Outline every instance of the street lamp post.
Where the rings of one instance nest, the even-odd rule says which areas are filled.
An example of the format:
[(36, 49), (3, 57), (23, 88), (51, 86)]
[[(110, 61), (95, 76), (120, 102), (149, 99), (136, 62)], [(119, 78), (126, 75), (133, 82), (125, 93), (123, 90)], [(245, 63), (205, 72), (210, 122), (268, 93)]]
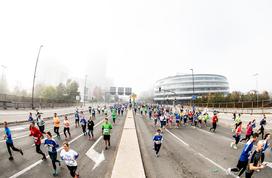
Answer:
[(34, 91), (35, 83), (36, 73), (38, 62), (41, 49), (43, 46), (44, 45), (40, 45), (39, 51), (38, 54), (36, 61), (34, 73), (33, 79), (32, 94), (32, 102), (31, 106), (32, 104), (32, 109), (35, 109), (34, 104)]
[(260, 74), (257, 73), (253, 75), (256, 79), (256, 95), (257, 105), (257, 109), (258, 107), (258, 103), (259, 99), (258, 94), (258, 75)]
[(85, 79), (84, 90), (83, 105), (84, 106), (85, 106), (86, 96), (87, 88), (86, 87), (87, 79), (87, 75), (85, 75)]

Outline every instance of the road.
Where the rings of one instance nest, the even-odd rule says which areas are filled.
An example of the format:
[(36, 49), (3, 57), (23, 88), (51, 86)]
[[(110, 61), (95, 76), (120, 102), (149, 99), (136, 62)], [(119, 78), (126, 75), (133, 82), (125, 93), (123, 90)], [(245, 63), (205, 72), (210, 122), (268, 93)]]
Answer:
[[(92, 141), (88, 140), (87, 136), (82, 136), (81, 128), (75, 128), (73, 118), (69, 117), (72, 124), (71, 126), (72, 130), (71, 129), (72, 138), (68, 141), (72, 142), (71, 144), (71, 148), (77, 151), (80, 155), (78, 160), (78, 164), (81, 177), (87, 177), (91, 174), (95, 177), (110, 177), (114, 161), (114, 157), (116, 153), (120, 139), (124, 122), (125, 116), (119, 116), (112, 132), (111, 147), (108, 151), (104, 151), (104, 146), (103, 139), (100, 138), (101, 134), (101, 125), (104, 119), (104, 115), (98, 115), (95, 121), (96, 124), (94, 133), (96, 138)], [(14, 161), (9, 161), (6, 146), (4, 142), (0, 142), (0, 169), (1, 173), (0, 177), (36, 177), (45, 178), (52, 177), (52, 167), (51, 162), (49, 158), (45, 161), (41, 161), (41, 155), (36, 154), (32, 138), (28, 136), (29, 132), (27, 131), (20, 131), (20, 134), (26, 136), (21, 138), (16, 139), (17, 131), (13, 131), (13, 136), (15, 137), (14, 146), (22, 148), (24, 152), (24, 157), (17, 153), (13, 153), (14, 157)], [(103, 152), (105, 159), (98, 167), (93, 170), (92, 169), (95, 163), (89, 157), (85, 155), (88, 151), (95, 143), (94, 150), (99, 153)], [(63, 162), (60, 170), (59, 177), (70, 177), (69, 173)], [(52, 123), (47, 122), (46, 126), (53, 134), (52, 127)], [(61, 146), (64, 141), (64, 137), (61, 133), (61, 140), (56, 139)], [(26, 170), (30, 167), (33, 167), (29, 170)], [(45, 148), (41, 149), (46, 152)], [(86, 116), (89, 117), (88, 113)]]
[[(232, 140), (230, 129), (219, 126), (216, 133), (209, 132), (207, 128), (203, 129), (188, 126), (187, 127), (167, 129), (164, 133), (164, 140), (159, 159), (155, 155), (151, 139), (156, 129), (153, 125), (153, 121), (145, 118), (137, 114), (135, 119), (139, 138), (140, 140), (140, 146), (146, 174), (147, 177), (162, 178), (169, 177), (173, 178), (178, 177), (186, 177), (190, 178), (194, 177), (201, 178), (212, 177), (217, 178), (232, 177), (226, 175), (226, 169), (230, 167), (235, 167), (244, 144), (240, 144), (238, 150), (230, 149), (230, 143)], [(255, 177), (260, 177), (267, 178), (272, 177), (272, 168), (267, 168), (259, 173), (255, 173)], [(272, 162), (272, 157), (267, 155), (266, 161)]]
[[(188, 126), (179, 128), (169, 128), (163, 133), (164, 139), (159, 158), (155, 157), (152, 141), (152, 137), (156, 129), (153, 125), (153, 121), (145, 118), (136, 113), (135, 118), (136, 128), (146, 177), (151, 178), (174, 178), (178, 177), (191, 178), (217, 178), (219, 177), (224, 178), (233, 177), (226, 175), (225, 170), (230, 167), (235, 167), (237, 163), (243, 144), (241, 143), (237, 150), (231, 149), (229, 145), (232, 140), (230, 128), (223, 126), (219, 126), (216, 133), (209, 132), (207, 128), (197, 128)], [(87, 137), (82, 135), (81, 128), (74, 128), (74, 116), (70, 116), (72, 137), (69, 141), (71, 142), (71, 148), (79, 153), (78, 168), (82, 178), (93, 177), (110, 178), (114, 164), (125, 120), (125, 116), (118, 116), (117, 122), (114, 126), (111, 139), (111, 148), (105, 151), (103, 141), (101, 137), (101, 126), (104, 116), (99, 114), (95, 121), (96, 124), (94, 132), (96, 139), (90, 142)], [(4, 141), (0, 141), (0, 169), (1, 173), (0, 177), (31, 177), (48, 178), (52, 177), (52, 167), (50, 159), (41, 162), (41, 156), (36, 153), (32, 138), (28, 136), (29, 132), (26, 125), (20, 125), (20, 127), (24, 126), (27, 128), (22, 130), (18, 129), (13, 130), (14, 143), (16, 147), (21, 147), (24, 151), (24, 157), (18, 153), (14, 153), (14, 161), (9, 161), (6, 146)], [(268, 167), (265, 169), (253, 175), (256, 177), (268, 178), (272, 177), (272, 169)], [(58, 177), (70, 177), (69, 172), (62, 161)], [(52, 120), (46, 121), (46, 130), (53, 131)], [(61, 134), (61, 140), (56, 139), (61, 146), (65, 138)], [(267, 154), (266, 161), (272, 162), (272, 156)], [(100, 156), (104, 155), (104, 159), (98, 161), (95, 154)], [(88, 156), (85, 154), (90, 152), (95, 153)], [(88, 112), (85, 116), (89, 117)], [(2, 130), (0, 135), (3, 136)], [(45, 148), (41, 149), (46, 152)]]

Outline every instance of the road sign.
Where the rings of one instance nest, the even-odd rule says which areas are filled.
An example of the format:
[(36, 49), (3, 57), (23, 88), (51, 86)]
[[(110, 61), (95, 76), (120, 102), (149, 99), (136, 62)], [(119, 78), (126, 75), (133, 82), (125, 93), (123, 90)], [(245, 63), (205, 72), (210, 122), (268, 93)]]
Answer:
[(131, 95), (132, 93), (132, 88), (125, 88), (125, 95)]
[(195, 96), (194, 94), (192, 97), (192, 100), (196, 100), (197, 98), (196, 94)]
[(118, 95), (124, 95), (124, 87), (118, 87)]
[(110, 87), (110, 94), (112, 95), (116, 95), (116, 87)]

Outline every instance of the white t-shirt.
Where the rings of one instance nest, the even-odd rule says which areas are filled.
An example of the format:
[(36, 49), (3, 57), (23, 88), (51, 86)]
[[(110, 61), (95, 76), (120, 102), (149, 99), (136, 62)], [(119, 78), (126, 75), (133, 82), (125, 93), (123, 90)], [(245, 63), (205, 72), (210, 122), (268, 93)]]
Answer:
[(60, 153), (60, 156), (62, 160), (64, 160), (66, 165), (71, 166), (77, 166), (77, 164), (76, 160), (78, 156), (78, 153), (71, 149), (67, 152), (63, 149), (62, 149)]

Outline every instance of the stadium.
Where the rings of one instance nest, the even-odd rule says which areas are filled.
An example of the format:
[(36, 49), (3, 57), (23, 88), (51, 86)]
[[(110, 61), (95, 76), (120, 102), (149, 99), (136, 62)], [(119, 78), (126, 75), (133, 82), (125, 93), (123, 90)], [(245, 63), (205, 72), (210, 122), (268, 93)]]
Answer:
[(197, 74), (191, 75), (188, 74), (184, 75), (179, 75), (167, 77), (159, 80), (155, 83), (154, 88), (154, 101), (158, 103), (162, 103), (166, 102), (175, 101), (179, 103), (186, 102), (196, 98), (211, 94), (218, 93), (226, 95), (229, 93), (229, 84), (227, 79), (225, 76), (214, 74)]

